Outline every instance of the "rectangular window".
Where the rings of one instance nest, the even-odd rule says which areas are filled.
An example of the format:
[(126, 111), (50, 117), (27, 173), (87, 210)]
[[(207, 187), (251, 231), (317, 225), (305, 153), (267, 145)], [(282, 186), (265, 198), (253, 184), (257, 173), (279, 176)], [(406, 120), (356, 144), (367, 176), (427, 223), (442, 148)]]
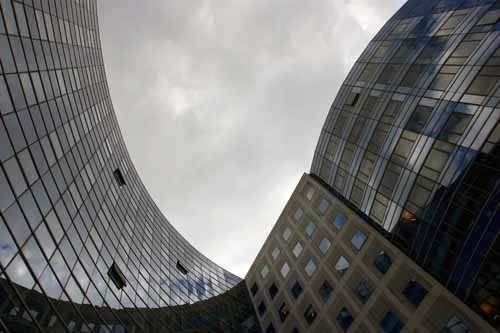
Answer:
[(317, 316), (317, 314), (312, 305), (309, 305), (306, 309), (304, 313), (304, 318), (305, 318), (307, 323), (310, 325), (312, 324)]
[(275, 299), (274, 298), (278, 292), (279, 290), (277, 286), (273, 283), (270, 287), (269, 290), (269, 294), (271, 298), (271, 299)]
[(289, 311), (288, 307), (287, 307), (285, 302), (283, 302), (280, 307), (278, 311), (279, 316), (281, 321), (284, 322), (289, 314), (290, 311)]
[(415, 109), (407, 123), (406, 128), (407, 129), (416, 133), (420, 133), (424, 128), (432, 113), (432, 108), (420, 105)]
[(276, 332), (272, 323), (272, 321), (268, 326), (265, 332), (266, 333), (276, 333)]
[(260, 316), (261, 316), (265, 313), (267, 308), (264, 302), (265, 301), (261, 301), (258, 307), (258, 311)]
[(319, 292), (321, 299), (325, 302), (327, 302), (329, 298), (333, 291), (333, 286), (326, 280), (325, 280), (320, 287)]
[(303, 248), (302, 244), (298, 241), (295, 245), (293, 249), (293, 254), (298, 258), (301, 253), (303, 249)]
[(255, 281), (250, 290), (253, 297), (254, 296), (255, 296), (259, 289), (257, 284)]
[(401, 66), (400, 65), (392, 64), (387, 64), (386, 66), (378, 78), (377, 83), (383, 84), (387, 84), (391, 82), (395, 75), (395, 74), (399, 72)]
[(330, 204), (326, 199), (322, 198), (320, 203), (319, 206), (319, 210), (322, 215), (324, 215), (329, 207), (330, 205)]
[(350, 265), (347, 259), (343, 256), (341, 256), (335, 265), (335, 270), (341, 274), (342, 274), (347, 271), (350, 266)]
[(438, 32), (436, 34), (437, 36), (442, 35), (448, 35), (452, 34), (455, 29), (460, 25), (467, 15), (468, 14), (461, 11), (456, 11), (442, 26)]
[(455, 144), (458, 142), (462, 135), (464, 133), (473, 117), (472, 115), (465, 114), (457, 112), (453, 112), (448, 119), (446, 123), (441, 130), (439, 134), (438, 139), (439, 139)]
[(422, 301), (424, 299), (428, 292), (428, 290), (415, 280), (410, 280), (403, 291), (403, 294), (413, 305), (418, 306)]
[(269, 269), (267, 265), (264, 265), (264, 266), (261, 271), (261, 275), (264, 280), (267, 276), (269, 272)]
[(358, 79), (358, 81), (362, 81), (365, 82), (369, 80), (373, 77), (373, 74), (377, 66), (376, 64), (372, 63), (368, 63), (365, 67), (363, 71)]
[(308, 184), (306, 187), (305, 192), (305, 196), (309, 201), (312, 200), (315, 190), (315, 189), (312, 185)]
[(377, 269), (377, 270), (383, 274), (387, 273), (392, 263), (392, 259), (390, 258), (388, 254), (383, 251), (380, 251), (373, 263), (373, 264)]
[(306, 230), (305, 230), (307, 235), (309, 236), (307, 237), (311, 237), (314, 232), (316, 228), (316, 226), (313, 222), (309, 222), (309, 223), (306, 228)]
[(285, 262), (282, 267), (280, 271), (281, 275), (284, 277), (282, 278), (286, 278), (286, 277), (288, 274), (290, 270), (290, 267), (287, 262)]
[(429, 65), (425, 64), (413, 64), (408, 70), (405, 75), (401, 83), (400, 82), (400, 86), (410, 88), (414, 88), (422, 73), (425, 73)]
[(451, 317), (441, 331), (441, 333), (472, 333), (472, 331), (464, 324), (462, 320), (455, 316)]
[(125, 276), (116, 263), (113, 263), (109, 269), (107, 273), (111, 280), (118, 289), (123, 289), (127, 285)]
[(297, 208), (294, 214), (294, 218), (297, 222), (301, 222), (300, 221), (303, 215), (303, 210), (301, 208)]
[(297, 280), (292, 287), (291, 290), (291, 292), (295, 299), (296, 299), (300, 296), (302, 292), (302, 288), (299, 282)]
[(340, 231), (344, 226), (346, 223), (346, 217), (343, 213), (339, 212), (340, 213), (337, 213), (333, 221), (332, 222), (336, 229)]
[(311, 258), (305, 267), (305, 271), (310, 278), (314, 273), (316, 271), (316, 267), (315, 263), (314, 263)]
[(373, 288), (366, 279), (362, 279), (358, 285), (355, 292), (358, 300), (363, 304), (365, 304), (368, 300), (374, 290)]
[(388, 311), (382, 320), (380, 324), (384, 333), (396, 333), (400, 332), (403, 327), (403, 324), (399, 318), (394, 312), (390, 311)]
[(475, 24), (479, 26), (482, 25), (492, 25), (497, 23), (500, 19), (500, 9), (496, 9), (486, 12), (486, 14)]
[(125, 185), (126, 185), (124, 177), (120, 169), (116, 169), (113, 173), (115, 179), (119, 186), (121, 187)]
[(351, 92), (349, 96), (348, 96), (345, 104), (349, 106), (355, 106), (359, 98), (360, 93)]
[(181, 264), (179, 260), (177, 260), (176, 267), (182, 274), (186, 275), (188, 272), (188, 270)]
[(280, 254), (280, 249), (277, 247), (275, 247), (272, 252), (272, 256), (275, 261), (279, 256)]
[(495, 52), (488, 60), (466, 91), (468, 94), (472, 94), (485, 96), (489, 94), (493, 88), (497, 83), (500, 76), (500, 66), (498, 65), (500, 62), (500, 48), (495, 51)]
[(357, 230), (354, 234), (351, 240), (352, 245), (358, 250), (360, 250), (363, 246), (367, 238), (367, 235), (361, 231), (359, 230)]
[(319, 246), (320, 251), (323, 255), (327, 252), (331, 245), (331, 241), (329, 239), (325, 238), (323, 238), (320, 243)]
[(286, 241), (288, 241), (291, 235), (291, 230), (288, 226), (284, 231), (282, 235), (282, 238)]
[(346, 331), (348, 330), (354, 320), (354, 318), (346, 307), (343, 307), (339, 313), (336, 318), (337, 322), (342, 329)]

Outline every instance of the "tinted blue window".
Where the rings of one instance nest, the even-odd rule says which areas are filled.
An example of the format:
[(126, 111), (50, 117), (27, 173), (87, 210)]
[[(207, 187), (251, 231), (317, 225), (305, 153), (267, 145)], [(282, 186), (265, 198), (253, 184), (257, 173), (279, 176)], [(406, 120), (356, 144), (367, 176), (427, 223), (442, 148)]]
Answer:
[(373, 287), (371, 287), (367, 280), (363, 279), (364, 280), (361, 280), (357, 288), (356, 289), (356, 295), (358, 299), (362, 304), (366, 303), (373, 292)]
[(403, 289), (403, 293), (410, 302), (416, 306), (418, 306), (422, 301), (428, 292), (426, 288), (424, 288), (421, 284), (414, 280), (411, 280), (406, 286), (404, 290)]
[(337, 316), (336, 320), (342, 329), (347, 330), (350, 326), (354, 320), (353, 316), (351, 314), (346, 307), (343, 307)]
[(388, 333), (396, 333), (400, 332), (403, 326), (402, 322), (401, 321), (394, 312), (390, 311), (386, 313), (386, 314), (381, 322), (381, 325), (383, 332)]
[(302, 288), (299, 282), (297, 281), (296, 281), (291, 290), (292, 294), (295, 298), (298, 298), (300, 295), (302, 291)]
[(325, 302), (327, 301), (333, 291), (333, 288), (331, 284), (326, 280), (322, 283), (322, 284), (319, 290), (319, 294), (320, 294), (322, 300)]
[(343, 213), (339, 212), (337, 214), (332, 222), (336, 228), (337, 230), (341, 230), (346, 223), (346, 217)]
[(356, 231), (351, 240), (351, 242), (356, 249), (359, 250), (361, 249), (365, 242), (367, 238), (367, 235), (363, 233), (364, 232), (357, 230), (359, 231)]
[(377, 256), (374, 261), (374, 266), (383, 274), (385, 274), (389, 269), (392, 263), (392, 261), (390, 257), (383, 251), (381, 251)]

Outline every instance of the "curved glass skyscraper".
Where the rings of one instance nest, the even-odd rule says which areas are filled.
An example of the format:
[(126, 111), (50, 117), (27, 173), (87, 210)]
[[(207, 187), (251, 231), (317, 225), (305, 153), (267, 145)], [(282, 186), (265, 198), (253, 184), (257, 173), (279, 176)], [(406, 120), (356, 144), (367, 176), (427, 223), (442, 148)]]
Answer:
[(498, 234), (500, 229), (499, 201), (500, 160), (498, 142), (500, 135), (499, 117), (500, 75), (500, 1), (409, 1), (382, 29), (370, 43), (350, 72), (330, 110), (317, 147), (311, 172), (317, 175), (390, 240), (462, 300), (479, 307), (488, 299), (495, 303), (498, 316), (500, 258)]
[[(205, 324), (212, 322), (221, 329), (238, 331), (238, 313), (232, 302), (245, 296), (246, 290), (236, 286), (241, 280), (212, 262), (195, 249), (173, 228), (154, 203), (136, 172), (125, 147), (109, 95), (100, 44), (95, 1), (60, 0), (42, 1), (2, 1), (0, 21), (0, 162), (0, 330), (22, 331), (37, 330), (60, 331), (135, 331), (189, 331), (194, 328), (211, 331)], [(182, 305), (197, 303), (194, 307)]]

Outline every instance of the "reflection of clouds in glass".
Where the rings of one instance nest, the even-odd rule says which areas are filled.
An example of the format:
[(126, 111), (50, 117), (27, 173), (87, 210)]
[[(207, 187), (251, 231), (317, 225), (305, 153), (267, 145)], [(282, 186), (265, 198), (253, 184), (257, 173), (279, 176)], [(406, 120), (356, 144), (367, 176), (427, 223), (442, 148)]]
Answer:
[(32, 288), (34, 284), (34, 281), (31, 275), (19, 254), (10, 264), (6, 270), (7, 274), (13, 282), (27, 288)]
[(16, 252), (16, 248), (15, 244), (8, 231), (6, 227), (3, 223), (0, 223), (0, 262), (4, 268), (7, 264), (12, 258)]
[(61, 296), (62, 289), (54, 275), (51, 269), (47, 268), (39, 280), (43, 288), (48, 296), (52, 298), (57, 299)]
[(346, 258), (342, 256), (341, 256), (337, 262), (335, 266), (335, 269), (341, 273), (348, 269), (350, 265)]
[(30, 230), (26, 222), (18, 205), (14, 203), (4, 214), (4, 215), (8, 222), (15, 238), (20, 246), (27, 239), (30, 233)]
[(46, 262), (38, 245), (37, 244), (35, 238), (31, 237), (23, 248), (22, 250), (24, 254), (27, 261), (37, 277), (41, 274), (46, 265)]
[(445, 166), (446, 172), (441, 180), (441, 184), (447, 187), (451, 185), (457, 178), (461, 176), (477, 152), (473, 150), (469, 150), (463, 147), (459, 146), (458, 147), (450, 159), (448, 163), (447, 170)]

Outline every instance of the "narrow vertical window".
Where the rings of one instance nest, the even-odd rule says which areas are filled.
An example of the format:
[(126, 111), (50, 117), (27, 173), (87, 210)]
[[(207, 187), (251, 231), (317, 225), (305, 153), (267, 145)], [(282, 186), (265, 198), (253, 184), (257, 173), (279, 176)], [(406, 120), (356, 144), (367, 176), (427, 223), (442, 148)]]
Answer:
[(115, 179), (120, 187), (126, 185), (124, 177), (120, 170), (120, 169), (117, 168), (113, 173)]

